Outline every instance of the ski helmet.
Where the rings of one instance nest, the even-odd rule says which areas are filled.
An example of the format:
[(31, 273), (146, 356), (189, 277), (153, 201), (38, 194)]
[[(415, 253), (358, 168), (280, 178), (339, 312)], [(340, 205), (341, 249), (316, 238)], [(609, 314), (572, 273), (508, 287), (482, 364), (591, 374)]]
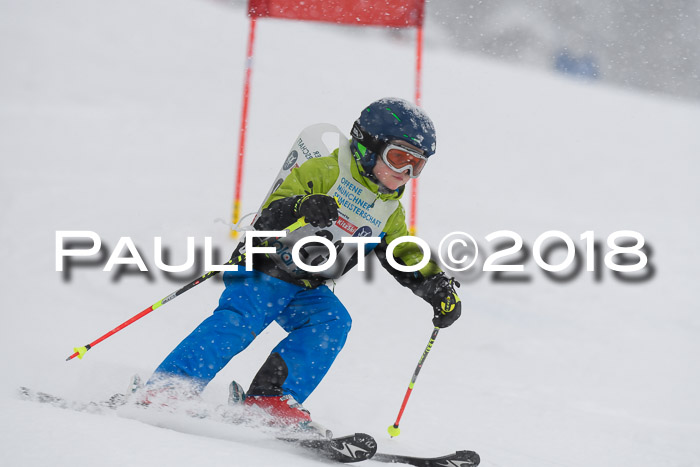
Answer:
[(363, 110), (360, 116), (354, 123), (351, 133), (351, 149), (354, 157), (360, 163), (365, 175), (371, 174), (378, 157), (385, 145), (392, 141), (403, 141), (417, 147), (427, 158), (435, 153), (436, 143), (435, 129), (432, 121), (422, 109), (403, 99), (397, 98), (383, 98), (372, 103)]

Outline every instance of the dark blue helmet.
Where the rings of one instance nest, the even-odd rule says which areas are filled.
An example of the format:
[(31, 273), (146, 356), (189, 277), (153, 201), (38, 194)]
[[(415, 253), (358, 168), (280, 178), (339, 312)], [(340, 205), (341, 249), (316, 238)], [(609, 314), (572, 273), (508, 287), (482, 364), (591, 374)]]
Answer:
[(376, 163), (377, 157), (388, 142), (399, 140), (409, 143), (422, 151), (424, 156), (429, 157), (435, 153), (436, 143), (435, 129), (431, 120), (423, 110), (408, 101), (398, 98), (383, 98), (372, 103), (363, 110), (360, 116), (354, 123), (351, 133), (351, 149), (354, 157), (362, 166), (366, 174), (370, 174)]

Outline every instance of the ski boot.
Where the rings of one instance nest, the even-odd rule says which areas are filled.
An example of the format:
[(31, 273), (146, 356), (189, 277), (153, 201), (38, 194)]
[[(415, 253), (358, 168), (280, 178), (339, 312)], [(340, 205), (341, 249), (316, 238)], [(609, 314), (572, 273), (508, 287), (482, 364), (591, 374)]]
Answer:
[(128, 402), (131, 397), (140, 390), (143, 386), (142, 380), (138, 374), (134, 374), (131, 378), (129, 385), (125, 393), (117, 393), (111, 396), (106, 403), (107, 406), (115, 409), (124, 405)]
[(246, 407), (260, 409), (268, 419), (266, 425), (295, 433), (302, 433), (311, 437), (332, 438), (332, 432), (321, 425), (311, 420), (310, 412), (305, 408), (289, 394), (278, 396), (256, 396), (246, 395), (242, 387), (233, 380), (229, 387), (229, 405), (242, 405)]

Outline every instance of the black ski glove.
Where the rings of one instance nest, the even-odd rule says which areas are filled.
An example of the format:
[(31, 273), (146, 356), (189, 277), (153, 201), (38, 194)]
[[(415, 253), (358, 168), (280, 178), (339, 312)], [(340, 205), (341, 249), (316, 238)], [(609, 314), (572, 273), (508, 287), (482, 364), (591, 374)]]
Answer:
[(322, 226), (329, 227), (338, 219), (338, 207), (337, 200), (330, 196), (323, 194), (310, 194), (300, 198), (295, 204), (293, 210), (294, 214), (297, 218), (304, 217), (306, 222), (316, 227)]
[(433, 307), (434, 316), (433, 321), (434, 326), (441, 328), (447, 328), (456, 321), (461, 315), (461, 301), (455, 290), (455, 286), (459, 288), (460, 284), (453, 278), (447, 278), (443, 272), (429, 278), (427, 298)]

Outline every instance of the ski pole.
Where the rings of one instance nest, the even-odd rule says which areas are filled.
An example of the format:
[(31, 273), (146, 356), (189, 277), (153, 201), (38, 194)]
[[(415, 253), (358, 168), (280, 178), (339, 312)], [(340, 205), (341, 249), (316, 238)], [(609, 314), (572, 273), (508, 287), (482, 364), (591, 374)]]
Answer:
[[(150, 306), (92, 342), (81, 347), (74, 348), (74, 353), (65, 360), (69, 361), (74, 358), (82, 359), (86, 352), (96, 345), (145, 316), (151, 312), (185, 292), (198, 285), (217, 274), (221, 271), (209, 271), (171, 294)], [(241, 255), (228, 261), (225, 265), (237, 265), (241, 263), (246, 255)]]
[(435, 327), (432, 333), (428, 344), (424, 351), (412, 376), (411, 381), (405, 395), (396, 420), (394, 424), (388, 427), (388, 432), (392, 438), (400, 434), (399, 424), (405, 408), (423, 364), (427, 357), (432, 347), (440, 329), (441, 328)]
[[(150, 306), (92, 342), (81, 347), (75, 347), (73, 354), (65, 359), (69, 361), (74, 358), (82, 359), (86, 352), (96, 345), (140, 319), (185, 292), (218, 274), (221, 271), (209, 271), (176, 291)], [(291, 232), (301, 227), (306, 224), (304, 218), (300, 218), (299, 220), (285, 229), (287, 232)], [(245, 253), (229, 260), (225, 265), (239, 265), (245, 258)]]

